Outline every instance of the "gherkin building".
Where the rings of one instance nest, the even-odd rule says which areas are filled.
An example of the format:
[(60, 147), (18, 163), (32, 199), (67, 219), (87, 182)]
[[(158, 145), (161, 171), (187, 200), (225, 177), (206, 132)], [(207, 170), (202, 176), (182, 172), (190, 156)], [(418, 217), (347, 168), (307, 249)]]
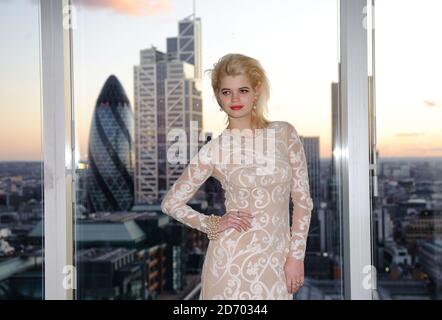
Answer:
[(122, 211), (131, 209), (134, 197), (133, 168), (134, 154), (133, 150), (134, 132), (134, 120), (129, 101), (121, 84), (115, 76), (111, 75), (106, 81), (97, 100), (90, 129), (88, 152), (88, 166), (87, 189), (88, 204), (90, 212), (117, 211)]

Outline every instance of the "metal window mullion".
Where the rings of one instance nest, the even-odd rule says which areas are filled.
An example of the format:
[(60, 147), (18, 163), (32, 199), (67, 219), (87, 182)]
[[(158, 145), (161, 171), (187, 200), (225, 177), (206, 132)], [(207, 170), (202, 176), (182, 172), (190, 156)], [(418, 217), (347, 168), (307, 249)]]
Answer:
[(72, 207), (72, 158), (71, 123), (72, 119), (70, 39), (70, 28), (63, 28), (63, 9), (70, 4), (70, 0), (40, 0), (41, 73), (43, 117), (44, 191), (44, 254), (45, 258), (44, 269), (45, 284), (44, 297), (49, 300), (59, 300), (72, 299), (73, 295), (72, 287), (66, 286), (65, 266), (73, 266)]
[(340, 0), (340, 77), (341, 117), (340, 121), (342, 126), (341, 154), (343, 212), (343, 227), (344, 291), (345, 299), (372, 299), (372, 294), (369, 286), (371, 273), (367, 274), (372, 265), (371, 256), (369, 172), (369, 133), (368, 112), (367, 33), (364, 23), (367, 0)]

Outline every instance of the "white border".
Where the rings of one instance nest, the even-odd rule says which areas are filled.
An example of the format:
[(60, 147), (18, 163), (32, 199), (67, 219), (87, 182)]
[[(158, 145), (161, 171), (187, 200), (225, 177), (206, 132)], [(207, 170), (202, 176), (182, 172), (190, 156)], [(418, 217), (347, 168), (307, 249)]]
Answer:
[(44, 271), (44, 298), (50, 300), (56, 299), (67, 300), (72, 299), (73, 290), (66, 286), (65, 275), (66, 266), (71, 266), (73, 258), (72, 217), (72, 148), (71, 132), (72, 112), (71, 79), (70, 28), (63, 28), (63, 9), (70, 4), (70, 0), (40, 0), (41, 52), (42, 102), (43, 114), (43, 144), (44, 176), (44, 254), (45, 258)]

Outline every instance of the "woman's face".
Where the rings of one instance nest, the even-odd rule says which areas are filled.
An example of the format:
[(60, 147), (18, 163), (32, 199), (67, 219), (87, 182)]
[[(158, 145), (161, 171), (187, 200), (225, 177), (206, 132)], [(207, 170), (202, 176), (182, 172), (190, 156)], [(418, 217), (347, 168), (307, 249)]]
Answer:
[(236, 76), (225, 76), (221, 81), (220, 89), (218, 93), (218, 100), (221, 104), (221, 106), (228, 116), (234, 118), (250, 117), (255, 99), (257, 96), (257, 91), (252, 86), (247, 76), (241, 74)]

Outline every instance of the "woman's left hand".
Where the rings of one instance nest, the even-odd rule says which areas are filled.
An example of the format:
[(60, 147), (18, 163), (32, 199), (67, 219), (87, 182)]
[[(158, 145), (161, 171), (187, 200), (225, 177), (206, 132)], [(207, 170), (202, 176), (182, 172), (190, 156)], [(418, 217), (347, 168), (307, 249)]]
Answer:
[(291, 257), (287, 257), (284, 267), (287, 288), (288, 292), (293, 294), (297, 292), (301, 288), (304, 283), (304, 261), (300, 260), (296, 260), (295, 258)]

